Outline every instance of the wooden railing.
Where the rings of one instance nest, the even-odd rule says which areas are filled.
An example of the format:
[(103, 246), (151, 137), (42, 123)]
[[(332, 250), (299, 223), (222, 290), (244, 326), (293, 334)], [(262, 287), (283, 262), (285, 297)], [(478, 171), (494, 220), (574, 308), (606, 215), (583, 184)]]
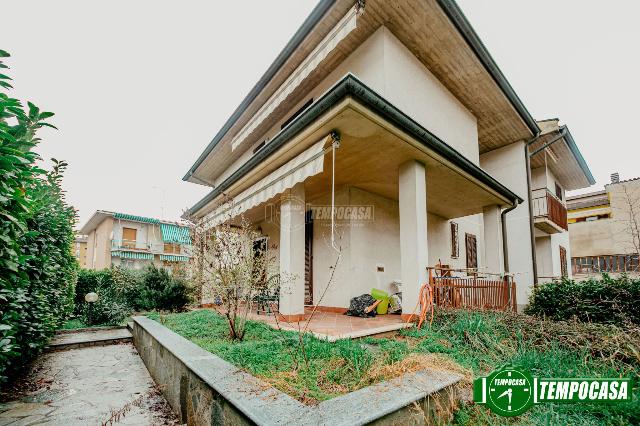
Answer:
[(544, 188), (533, 190), (532, 206), (534, 218), (545, 217), (563, 229), (568, 230), (567, 210), (563, 203), (558, 199), (548, 190)]
[(636, 273), (640, 272), (640, 256), (637, 254), (619, 254), (615, 255), (607, 255), (593, 256), (573, 257), (571, 260), (573, 275), (608, 273)]
[(435, 306), (474, 309), (499, 310), (510, 310), (517, 311), (516, 286), (512, 277), (495, 275), (482, 278), (477, 275), (463, 277), (445, 276), (439, 275), (454, 275), (451, 273), (441, 274), (442, 269), (429, 268), (429, 280), (433, 293)]

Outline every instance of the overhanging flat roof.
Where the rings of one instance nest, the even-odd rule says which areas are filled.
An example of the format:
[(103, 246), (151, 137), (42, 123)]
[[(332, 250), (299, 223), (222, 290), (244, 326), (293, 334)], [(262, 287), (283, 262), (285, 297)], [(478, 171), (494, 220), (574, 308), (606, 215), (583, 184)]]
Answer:
[(187, 211), (185, 215), (193, 215), (202, 209), (246, 175), (257, 166), (273, 155), (281, 147), (321, 116), (345, 99), (350, 98), (355, 100), (403, 131), (440, 157), (450, 163), (512, 203), (521, 203), (522, 199), (463, 155), (416, 122), (354, 76), (349, 74), (284, 128), (266, 145), (223, 182)]

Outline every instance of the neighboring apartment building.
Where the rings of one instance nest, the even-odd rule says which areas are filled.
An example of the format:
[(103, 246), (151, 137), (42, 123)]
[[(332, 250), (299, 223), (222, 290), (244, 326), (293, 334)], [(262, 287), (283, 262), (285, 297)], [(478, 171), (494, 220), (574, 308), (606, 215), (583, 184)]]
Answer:
[(541, 132), (541, 137), (529, 146), (532, 197), (531, 210), (533, 220), (536, 251), (535, 260), (539, 282), (550, 281), (558, 278), (571, 276), (571, 248), (567, 216), (567, 204), (566, 191), (582, 189), (595, 183), (594, 179), (569, 130), (566, 126), (560, 126), (558, 118), (538, 122)]
[[(211, 186), (213, 190), (186, 213), (193, 219), (207, 218), (214, 225), (230, 215), (244, 214), (277, 248), (280, 272), (297, 278), (280, 293), (280, 313), (293, 320), (304, 315), (304, 304), (320, 304), (323, 308), (344, 310), (352, 297), (369, 292), (374, 287), (392, 292), (392, 282), (402, 282), (404, 317), (414, 312), (421, 283), (427, 282), (427, 268), (440, 263), (473, 271), (513, 274), (517, 283), (517, 303), (524, 305), (535, 279), (534, 258), (538, 246), (543, 252), (555, 233), (565, 233), (559, 211), (539, 207), (534, 228), (529, 203), (529, 189), (540, 189), (546, 201), (546, 189), (559, 182), (562, 199), (565, 189), (575, 189), (594, 182), (568, 135), (561, 143), (534, 152), (560, 129), (542, 129), (528, 112), (455, 3), (450, 0), (362, 1), (322, 0), (183, 178), (190, 182)], [(336, 213), (336, 224), (331, 223), (331, 207)], [(231, 198), (233, 210), (222, 202)], [(535, 183), (529, 178), (529, 159)], [(334, 272), (338, 251), (342, 258)], [(330, 276), (335, 280), (325, 292)]]
[(79, 232), (87, 235), (86, 269), (101, 269), (113, 266), (119, 266), (130, 269), (141, 269), (150, 264), (170, 269), (174, 269), (178, 265), (189, 260), (191, 253), (191, 241), (189, 229), (176, 223), (145, 217), (113, 212), (98, 210), (91, 217)]
[(640, 252), (640, 178), (620, 181), (618, 173), (613, 173), (611, 183), (605, 185), (605, 190), (569, 197), (568, 202), (568, 217), (571, 243), (573, 272), (577, 275), (591, 275), (603, 272), (614, 273), (637, 273), (639, 269), (638, 253)]
[(87, 250), (87, 236), (82, 234), (76, 233), (74, 244), (72, 248), (72, 252), (74, 256), (78, 261), (79, 266), (82, 268), (86, 268)]

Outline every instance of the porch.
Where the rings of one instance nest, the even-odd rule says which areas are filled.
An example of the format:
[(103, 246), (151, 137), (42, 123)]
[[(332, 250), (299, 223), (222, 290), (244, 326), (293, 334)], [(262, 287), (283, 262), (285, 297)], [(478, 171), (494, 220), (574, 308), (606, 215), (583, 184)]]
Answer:
[[(452, 148), (351, 77), (347, 77), (344, 86), (338, 85), (327, 95), (333, 104), (324, 106), (324, 98), (317, 101), (289, 124), (240, 169), (245, 175), (234, 174), (203, 201), (212, 205), (224, 195), (233, 199), (232, 206), (224, 210), (212, 207), (208, 216), (213, 222), (240, 215), (254, 224), (276, 251), (280, 274), (292, 277), (280, 289), (280, 313), (283, 320), (294, 324), (306, 318), (308, 311), (305, 305), (319, 305), (324, 313), (315, 322), (313, 331), (326, 335), (333, 327), (335, 336), (360, 332), (371, 320), (353, 319), (330, 313), (346, 309), (351, 298), (379, 289), (392, 293), (392, 283), (401, 284), (402, 316), (375, 318), (382, 326), (399, 326), (413, 314), (421, 285), (428, 280), (427, 267), (443, 260), (484, 272), (503, 273), (502, 209), (516, 205), (521, 199), (478, 166), (477, 139), (469, 138), (467, 157)], [(465, 254), (452, 253), (450, 222), (457, 220), (456, 230), (464, 237)], [(292, 133), (299, 121), (307, 126)]]

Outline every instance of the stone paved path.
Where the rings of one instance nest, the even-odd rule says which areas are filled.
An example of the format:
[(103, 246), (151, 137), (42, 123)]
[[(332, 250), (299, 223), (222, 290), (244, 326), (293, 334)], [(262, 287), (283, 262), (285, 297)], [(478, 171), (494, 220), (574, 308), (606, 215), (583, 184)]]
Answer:
[[(70, 425), (98, 425), (105, 424), (142, 425), (174, 425), (179, 423), (164, 399), (158, 392), (146, 368), (133, 345), (128, 343), (105, 346), (96, 346), (45, 353), (32, 366), (26, 382), (30, 390), (12, 401), (0, 404), (0, 425), (30, 425), (35, 424)], [(124, 411), (124, 416), (115, 414)]]

